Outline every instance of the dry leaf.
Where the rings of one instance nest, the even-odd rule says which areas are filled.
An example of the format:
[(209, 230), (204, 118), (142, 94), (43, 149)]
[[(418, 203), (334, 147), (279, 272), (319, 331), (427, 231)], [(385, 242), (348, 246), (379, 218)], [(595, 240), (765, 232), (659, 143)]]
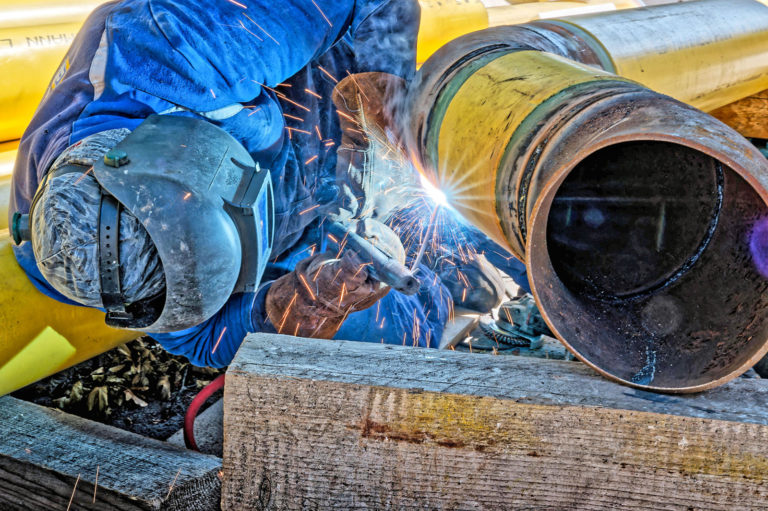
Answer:
[(127, 401), (132, 401), (136, 404), (141, 407), (145, 407), (149, 404), (147, 402), (135, 395), (132, 391), (128, 389), (124, 389), (125, 396)]
[(92, 411), (96, 406), (99, 411), (105, 411), (108, 406), (108, 388), (105, 386), (96, 387), (89, 393), (87, 405), (89, 410)]
[(158, 387), (160, 390), (161, 399), (166, 400), (170, 399), (171, 395), (171, 384), (167, 375), (161, 377), (158, 383)]

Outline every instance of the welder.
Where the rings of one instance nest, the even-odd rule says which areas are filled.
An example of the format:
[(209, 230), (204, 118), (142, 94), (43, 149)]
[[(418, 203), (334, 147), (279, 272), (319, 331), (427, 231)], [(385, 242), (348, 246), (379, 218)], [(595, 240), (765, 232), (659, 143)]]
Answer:
[[(388, 291), (354, 251), (344, 251), (326, 229), (328, 214), (343, 218), (352, 229), (404, 265), (406, 254), (393, 230), (364, 212), (365, 198), (354, 194), (365, 180), (355, 155), (367, 151), (342, 131), (332, 97), (339, 82), (359, 76), (385, 92), (403, 88), (413, 74), (419, 10), (416, 0), (308, 1), (225, 0), (212, 4), (166, 0), (127, 0), (105, 4), (94, 11), (68, 51), (21, 142), (14, 174), (10, 208), (17, 260), (41, 292), (63, 302), (101, 308), (112, 326), (146, 331), (172, 353), (186, 355), (194, 364), (220, 367), (229, 363), (247, 332), (264, 331), (328, 338), (342, 334), (360, 340), (435, 347), (451, 308), (451, 293), (425, 263), (416, 268), (422, 285), (415, 296)], [(385, 126), (391, 117), (383, 112), (379, 124)]]

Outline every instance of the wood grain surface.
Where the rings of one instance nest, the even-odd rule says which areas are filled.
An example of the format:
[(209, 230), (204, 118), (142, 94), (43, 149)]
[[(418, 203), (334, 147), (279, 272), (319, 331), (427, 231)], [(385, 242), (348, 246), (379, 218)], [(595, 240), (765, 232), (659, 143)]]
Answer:
[(67, 510), (71, 498), (71, 511), (89, 509), (131, 511), (137, 510), (206, 511), (219, 509), (221, 459), (182, 449), (175, 446), (61, 412), (5, 396), (0, 399), (0, 510), (39, 510), (48, 509)]
[(225, 392), (224, 479), (222, 505), (224, 509), (666, 509), (768, 509), (768, 389), (761, 380), (738, 380), (713, 391), (693, 396), (662, 396), (622, 387), (601, 378), (579, 363), (406, 348), (337, 341), (323, 341), (259, 334), (248, 337), (229, 370)]

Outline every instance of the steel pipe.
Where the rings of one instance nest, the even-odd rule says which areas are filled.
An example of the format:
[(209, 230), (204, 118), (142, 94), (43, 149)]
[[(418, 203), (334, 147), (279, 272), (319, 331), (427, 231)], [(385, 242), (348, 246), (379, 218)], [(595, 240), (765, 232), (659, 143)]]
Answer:
[(577, 357), (607, 377), (638, 388), (667, 392), (692, 392), (716, 386), (747, 370), (768, 351), (768, 264), (768, 161), (745, 139), (720, 122), (691, 107), (624, 78), (519, 44), (498, 41), (491, 30), (460, 39), (439, 50), (420, 70), (405, 106), (409, 147), (449, 197), (454, 208), (485, 233), (524, 260), (537, 303), (551, 329)]

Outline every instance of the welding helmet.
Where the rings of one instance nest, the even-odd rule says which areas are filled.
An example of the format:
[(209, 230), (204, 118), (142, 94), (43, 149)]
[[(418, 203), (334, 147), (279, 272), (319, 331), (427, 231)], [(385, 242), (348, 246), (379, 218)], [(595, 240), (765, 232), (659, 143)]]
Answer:
[[(241, 144), (223, 130), (206, 121), (184, 117), (152, 115), (93, 164), (92, 175), (98, 183), (93, 211), (98, 211), (98, 220), (91, 223), (85, 237), (90, 238), (91, 253), (79, 259), (87, 260), (97, 302), (107, 311), (106, 322), (109, 326), (155, 332), (179, 331), (196, 325), (215, 315), (233, 293), (255, 291), (261, 279), (272, 249), (274, 233), (274, 210), (272, 185), (269, 171), (258, 166)], [(122, 217), (136, 217), (134, 232), (146, 231), (161, 264), (164, 285), (158, 294), (132, 302), (122, 291), (128, 272), (119, 260), (121, 243), (129, 243)], [(34, 238), (49, 236), (55, 246), (61, 233), (43, 233), (47, 222), (36, 221), (36, 215), (44, 215), (37, 203), (44, 202), (51, 180), (78, 167), (81, 175), (89, 174), (82, 166), (65, 165), (48, 173), (33, 199), (29, 215), (14, 214), (11, 231), (16, 242), (31, 240), (40, 267), (40, 255)], [(66, 284), (43, 274), (55, 288), (77, 285), (71, 274), (84, 274), (80, 268), (67, 273)], [(57, 207), (46, 207), (47, 214), (55, 216)]]

